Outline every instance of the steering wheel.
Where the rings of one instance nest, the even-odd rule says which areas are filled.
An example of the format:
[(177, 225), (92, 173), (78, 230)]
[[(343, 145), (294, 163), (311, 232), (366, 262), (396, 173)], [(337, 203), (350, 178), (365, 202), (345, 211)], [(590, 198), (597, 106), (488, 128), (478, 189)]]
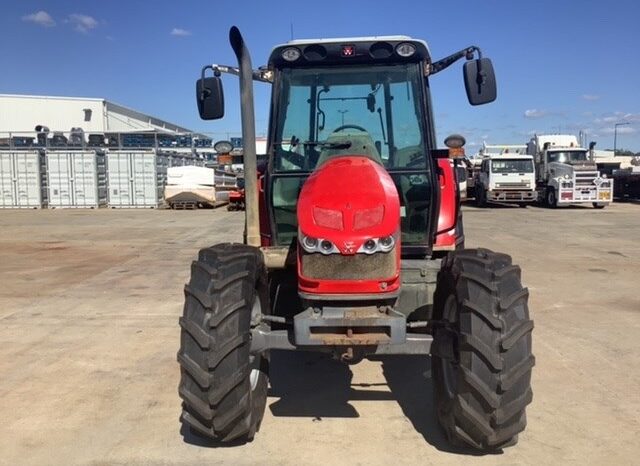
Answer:
[(339, 132), (346, 129), (355, 129), (364, 132), (369, 132), (364, 128), (360, 126), (351, 124), (347, 124), (345, 125), (340, 126), (334, 130), (333, 129), (333, 133)]

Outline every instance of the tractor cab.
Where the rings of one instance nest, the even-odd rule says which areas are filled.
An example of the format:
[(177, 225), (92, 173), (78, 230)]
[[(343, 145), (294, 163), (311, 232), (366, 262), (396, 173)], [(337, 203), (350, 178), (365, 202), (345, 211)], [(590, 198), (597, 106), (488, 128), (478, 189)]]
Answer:
[[(428, 246), (434, 220), (433, 200), (437, 198), (433, 159), (429, 155), (435, 143), (424, 68), (430, 60), (426, 43), (402, 36), (351, 39), (346, 43), (338, 38), (316, 41), (293, 41), (274, 49), (269, 60), (269, 69), (273, 71), (274, 85), (270, 141), (271, 163), (269, 169), (269, 190), (274, 243), (282, 245), (291, 243), (298, 233), (296, 209), (302, 186), (311, 173), (322, 169), (326, 163), (338, 157), (356, 156), (365, 158), (385, 169), (397, 190), (400, 204), (401, 243), (405, 246)], [(339, 197), (342, 187), (336, 178), (333, 193)]]

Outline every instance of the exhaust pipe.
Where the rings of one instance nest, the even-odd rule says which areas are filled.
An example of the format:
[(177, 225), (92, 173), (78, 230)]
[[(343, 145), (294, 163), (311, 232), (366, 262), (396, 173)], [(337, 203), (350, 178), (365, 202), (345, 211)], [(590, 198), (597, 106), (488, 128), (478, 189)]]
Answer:
[(238, 60), (241, 104), (241, 115), (245, 180), (246, 232), (246, 244), (260, 248), (261, 243), (259, 225), (258, 186), (255, 128), (255, 119), (253, 93), (253, 70), (250, 55), (239, 29), (233, 25), (228, 33), (231, 46)]

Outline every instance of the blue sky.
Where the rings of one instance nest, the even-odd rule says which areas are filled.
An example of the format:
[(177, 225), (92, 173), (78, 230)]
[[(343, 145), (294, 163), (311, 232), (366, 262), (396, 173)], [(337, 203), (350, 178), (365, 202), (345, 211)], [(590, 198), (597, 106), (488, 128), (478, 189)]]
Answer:
[[(638, 57), (640, 5), (635, 1), (473, 1), (400, 1), (390, 2), (326, 0), (319, 2), (221, 0), (200, 2), (84, 1), (1, 1), (0, 27), (0, 93), (102, 97), (196, 130), (218, 133), (239, 133), (238, 82), (232, 77), (225, 78), (227, 115), (223, 121), (201, 122), (196, 114), (194, 84), (203, 63), (235, 64), (228, 42), (229, 26), (239, 25), (252, 52), (254, 66), (264, 64), (272, 46), (290, 39), (292, 23), (294, 38), (403, 34), (426, 40), (435, 59), (474, 43), (493, 59), (500, 93), (497, 102), (481, 107), (469, 107), (464, 92), (460, 63), (435, 76), (431, 82), (439, 141), (453, 131), (466, 135), (472, 153), (480, 143), (525, 143), (533, 132), (577, 132), (584, 129), (600, 149), (613, 147), (613, 125), (617, 122), (631, 123), (618, 129), (618, 146), (640, 152), (640, 61)], [(267, 130), (268, 85), (256, 84), (256, 120), (259, 133)]]

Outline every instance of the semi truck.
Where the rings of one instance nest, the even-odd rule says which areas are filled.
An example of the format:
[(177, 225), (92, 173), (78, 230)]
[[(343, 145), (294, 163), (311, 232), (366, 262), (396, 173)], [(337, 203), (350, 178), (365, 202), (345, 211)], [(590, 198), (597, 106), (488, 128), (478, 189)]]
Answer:
[(527, 153), (533, 156), (535, 161), (536, 187), (538, 200), (553, 208), (563, 205), (591, 203), (594, 208), (603, 208), (611, 203), (613, 198), (613, 181), (605, 175), (601, 175), (595, 163), (591, 158), (589, 150), (580, 146), (575, 135), (549, 134), (547, 135), (536, 135), (532, 137), (527, 146)]
[(537, 199), (533, 157), (525, 154), (527, 146), (505, 145), (484, 145), (482, 150), (483, 156), (480, 168), (475, 174), (474, 187), (474, 193), (476, 204), (480, 207), (484, 207), (490, 202), (516, 203), (523, 208)]

